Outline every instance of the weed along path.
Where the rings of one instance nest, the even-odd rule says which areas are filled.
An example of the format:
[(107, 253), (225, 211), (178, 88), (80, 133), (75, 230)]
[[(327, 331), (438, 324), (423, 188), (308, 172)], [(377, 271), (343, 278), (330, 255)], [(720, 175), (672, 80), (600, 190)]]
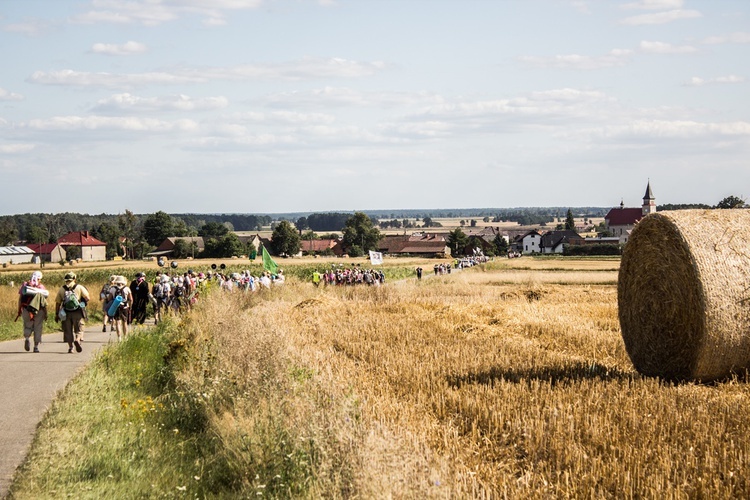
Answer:
[(110, 333), (101, 333), (101, 324), (87, 326), (81, 353), (68, 353), (68, 345), (62, 342), (62, 332), (55, 332), (44, 335), (39, 354), (25, 351), (23, 339), (19, 339), (0, 343), (0, 499), (7, 495), (10, 482), (16, 469), (22, 462), (28, 451), (38, 424), (56, 395), (91, 357), (98, 350), (110, 340)]

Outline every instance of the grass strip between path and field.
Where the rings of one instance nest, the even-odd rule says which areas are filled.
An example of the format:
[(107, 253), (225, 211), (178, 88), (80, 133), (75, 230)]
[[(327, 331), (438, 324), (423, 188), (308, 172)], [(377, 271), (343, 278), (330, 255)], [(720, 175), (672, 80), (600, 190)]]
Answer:
[[(287, 367), (279, 356), (271, 354), (273, 360), (261, 367), (263, 377), (256, 379), (264, 388), (222, 378), (214, 369), (210, 332), (201, 333), (202, 323), (186, 319), (180, 324), (168, 321), (157, 327), (129, 336), (125, 342), (105, 348), (86, 369), (70, 383), (49, 410), (39, 427), (29, 455), (19, 470), (11, 487), (10, 498), (107, 498), (197, 497), (204, 498), (246, 497), (265, 494), (275, 497), (297, 497), (314, 496), (310, 490), (314, 483), (314, 462), (323, 454), (317, 453), (315, 440), (298, 435), (296, 429), (286, 427), (277, 393), (289, 397), (289, 377), (304, 381), (306, 370)], [(253, 426), (244, 425), (240, 433), (232, 422), (233, 408), (242, 405), (243, 421), (252, 420)], [(216, 429), (217, 422), (226, 430)]]

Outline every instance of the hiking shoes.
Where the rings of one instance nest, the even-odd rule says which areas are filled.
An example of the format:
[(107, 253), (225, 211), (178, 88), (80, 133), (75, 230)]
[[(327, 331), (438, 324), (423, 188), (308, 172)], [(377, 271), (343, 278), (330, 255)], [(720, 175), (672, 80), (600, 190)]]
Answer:
[(34, 346), (33, 351), (34, 353), (38, 353), (40, 352), (38, 347), (36, 346)]
[(102, 329), (102, 332), (106, 332), (106, 325), (104, 325)]
[(78, 353), (82, 352), (82, 348), (79, 341), (77, 340), (75, 340), (74, 343), (75, 349)]
[(68, 353), (72, 353), (73, 351), (73, 347), (70, 347), (68, 351)]
[(30, 340), (29, 338), (25, 338), (24, 343), (24, 348), (26, 352), (30, 351)]

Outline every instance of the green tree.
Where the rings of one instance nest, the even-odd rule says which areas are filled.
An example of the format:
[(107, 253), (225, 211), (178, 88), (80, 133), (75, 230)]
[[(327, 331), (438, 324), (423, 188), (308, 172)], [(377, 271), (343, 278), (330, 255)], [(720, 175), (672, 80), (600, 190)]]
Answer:
[(120, 230), (120, 234), (125, 238), (126, 258), (135, 258), (135, 249), (140, 238), (138, 228), (138, 220), (131, 210), (126, 209), (125, 213), (118, 216), (118, 226)]
[(206, 258), (227, 258), (240, 255), (243, 251), (243, 245), (235, 233), (229, 233), (218, 239), (213, 238), (206, 241), (204, 250), (201, 254), (201, 257)]
[(505, 238), (501, 234), (497, 234), (493, 240), (493, 244), (496, 250), (496, 255), (502, 256), (508, 254), (508, 243)]
[(81, 247), (76, 245), (72, 245), (67, 247), (66, 248), (66, 260), (70, 261), (75, 260), (81, 258), (82, 252)]
[(565, 230), (575, 230), (575, 220), (572, 213), (570, 209), (569, 208), (566, 215), (565, 226)]
[(193, 256), (193, 249), (190, 241), (183, 239), (177, 239), (174, 244), (172, 252), (172, 257), (179, 259), (184, 259)]
[(174, 221), (170, 215), (162, 211), (159, 211), (148, 216), (143, 223), (143, 237), (150, 245), (157, 246), (161, 244), (165, 239), (174, 235)]
[(26, 240), (30, 242), (37, 243), (48, 243), (48, 236), (45, 228), (35, 225), (28, 229), (26, 236)]
[(0, 246), (12, 245), (18, 235), (18, 231), (15, 223), (10, 219), (4, 219), (0, 225)]
[(272, 234), (271, 245), (271, 250), (275, 255), (284, 256), (292, 256), (298, 254), (300, 250), (300, 235), (294, 226), (289, 221), (283, 220), (276, 225)]
[(198, 232), (198, 235), (201, 236), (205, 239), (219, 239), (224, 237), (230, 230), (223, 224), (218, 222), (208, 222), (201, 227)]
[(380, 231), (373, 224), (371, 218), (362, 212), (355, 212), (355, 214), (348, 219), (343, 230), (343, 244), (351, 256), (352, 247), (358, 246), (363, 253), (368, 251), (377, 249), (381, 236)]
[(745, 200), (739, 197), (733, 195), (725, 198), (720, 201), (715, 207), (719, 209), (723, 209), (744, 208), (746, 205)]
[(466, 234), (459, 228), (456, 229), (448, 233), (448, 242), (452, 252), (453, 256), (463, 255), (464, 249), (468, 243), (468, 238)]

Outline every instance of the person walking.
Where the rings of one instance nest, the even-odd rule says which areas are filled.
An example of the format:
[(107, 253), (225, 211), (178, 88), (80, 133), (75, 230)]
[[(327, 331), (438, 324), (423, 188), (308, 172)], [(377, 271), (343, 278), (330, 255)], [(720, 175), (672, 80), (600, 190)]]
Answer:
[(152, 294), (156, 301), (154, 308), (155, 324), (157, 324), (163, 320), (162, 314), (167, 313), (169, 307), (171, 291), (170, 280), (168, 274), (164, 274), (159, 277), (159, 282), (155, 284), (152, 289)]
[(86, 317), (86, 305), (90, 300), (89, 292), (84, 286), (76, 282), (77, 278), (75, 272), (67, 272), (64, 278), (65, 283), (59, 290), (56, 297), (55, 306), (55, 319), (62, 322), (63, 336), (63, 341), (68, 343), (69, 348), (68, 352), (72, 354), (74, 346), (77, 353), (82, 351), (81, 341)]
[(18, 309), (18, 316), (15, 318), (21, 317), (23, 322), (24, 350), (31, 351), (30, 338), (33, 332), (34, 340), (33, 352), (38, 353), (42, 338), (43, 325), (47, 315), (47, 300), (49, 293), (41, 282), (43, 276), (40, 271), (34, 271), (28, 281), (23, 283), (19, 290)]
[(114, 330), (114, 326), (111, 318), (107, 314), (108, 309), (110, 305), (108, 298), (108, 294), (109, 290), (113, 285), (116, 275), (111, 275), (108, 282), (104, 284), (100, 292), (100, 298), (102, 306), (103, 313), (103, 317), (102, 332), (106, 332), (106, 327), (109, 322), (110, 328), (110, 332)]
[(147, 314), (147, 308), (149, 301), (149, 287), (145, 277), (147, 276), (142, 272), (138, 272), (135, 279), (131, 282), (130, 287), (133, 299), (133, 303), (131, 321), (138, 324), (144, 324)]
[(108, 311), (113, 319), (118, 339), (120, 342), (128, 333), (128, 327), (133, 300), (133, 296), (131, 290), (127, 285), (127, 280), (123, 275), (117, 275), (108, 293), (108, 297), (109, 301), (115, 301), (118, 296), (121, 297), (121, 302), (118, 308), (114, 311)]

